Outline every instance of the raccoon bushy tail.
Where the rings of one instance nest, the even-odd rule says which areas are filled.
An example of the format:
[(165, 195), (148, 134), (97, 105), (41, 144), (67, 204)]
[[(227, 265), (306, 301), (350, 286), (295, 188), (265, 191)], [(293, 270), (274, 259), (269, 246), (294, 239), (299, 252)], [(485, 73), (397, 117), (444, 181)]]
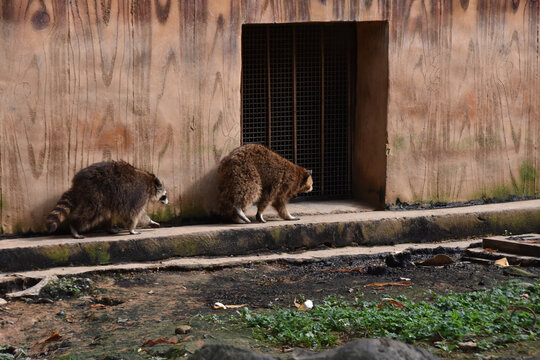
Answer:
[(66, 220), (66, 219), (73, 208), (72, 198), (70, 189), (64, 193), (54, 208), (49, 214), (46, 219), (46, 227), (48, 232), (51, 233), (55, 231), (62, 222)]

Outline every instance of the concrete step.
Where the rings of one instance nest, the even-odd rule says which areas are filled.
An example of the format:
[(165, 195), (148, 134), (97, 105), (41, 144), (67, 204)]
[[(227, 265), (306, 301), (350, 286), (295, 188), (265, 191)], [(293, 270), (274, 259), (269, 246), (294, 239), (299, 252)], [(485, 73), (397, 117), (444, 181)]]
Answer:
[(368, 211), (360, 210), (355, 212), (305, 215), (298, 221), (270, 220), (265, 224), (255, 223), (245, 225), (227, 224), (200, 225), (153, 229), (142, 229), (140, 235), (130, 235), (126, 232), (115, 235), (90, 234), (87, 238), (78, 240), (67, 236), (57, 236), (22, 238), (0, 240), (0, 272), (14, 272), (72, 266), (88, 266), (162, 260), (177, 257), (242, 255), (264, 251), (288, 251), (298, 249), (311, 249), (324, 245), (332, 247), (392, 245), (402, 243), (420, 243), (501, 234), (505, 232), (520, 233), (540, 232), (540, 200), (526, 201), (432, 210), (388, 211)]
[(340, 257), (371, 257), (382, 256), (386, 254), (395, 254), (409, 250), (420, 250), (440, 248), (451, 249), (459, 249), (465, 251), (480, 249), (475, 246), (481, 246), (481, 239), (468, 239), (470, 240), (448, 241), (423, 244), (406, 243), (394, 245), (373, 246), (369, 247), (352, 246), (290, 252), (277, 252), (249, 255), (218, 257), (188, 257), (146, 262), (134, 262), (118, 264), (60, 267), (39, 270), (35, 270), (7, 273), (0, 273), (0, 284), (22, 278), (41, 279), (47, 276), (69, 276), (93, 273), (122, 272), (149, 270), (166, 270), (189, 271), (214, 270), (243, 265), (279, 262), (299, 265), (308, 263), (312, 263)]

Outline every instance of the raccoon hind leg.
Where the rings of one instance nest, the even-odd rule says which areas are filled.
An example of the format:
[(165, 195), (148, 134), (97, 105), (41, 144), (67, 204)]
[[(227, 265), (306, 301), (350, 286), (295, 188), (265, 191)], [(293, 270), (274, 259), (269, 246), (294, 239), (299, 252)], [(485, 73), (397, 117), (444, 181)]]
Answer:
[(145, 210), (143, 210), (139, 217), (139, 219), (138, 223), (141, 225), (145, 226), (149, 226), (153, 228), (159, 228), (160, 226), (160, 224), (159, 223), (152, 220), (148, 215)]
[(78, 239), (82, 239), (85, 237), (79, 233), (85, 231), (89, 227), (87, 222), (85, 219), (85, 215), (81, 209), (77, 208), (70, 214), (69, 218), (69, 222), (70, 230), (74, 238)]
[(70, 230), (72, 234), (73, 237), (77, 239), (81, 239), (85, 238), (84, 236), (79, 234), (79, 232), (75, 226), (71, 222), (70, 224)]
[(117, 234), (119, 233), (119, 229), (114, 226), (113, 221), (113, 217), (111, 216), (106, 218), (105, 218), (102, 223), (104, 230), (110, 234)]
[(130, 234), (135, 235), (139, 235), (140, 233), (135, 230), (140, 219), (145, 217), (143, 216), (147, 214), (145, 212), (143, 207), (141, 210), (135, 212), (130, 214), (126, 214), (124, 217), (124, 223), (125, 225), (128, 229)]
[(271, 201), (272, 196), (270, 191), (267, 189), (263, 189), (263, 190), (257, 205), (257, 213), (256, 217), (257, 221), (262, 222), (260, 223), (265, 223), (266, 221), (263, 216), (264, 211), (268, 206), (272, 200)]
[(247, 217), (244, 212), (240, 207), (236, 207), (235, 205), (234, 210), (236, 215), (234, 218), (233, 216), (233, 220), (238, 223), (243, 223), (241, 222), (235, 221), (237, 220), (236, 216), (241, 219), (242, 221), (246, 223), (251, 223), (251, 221)]

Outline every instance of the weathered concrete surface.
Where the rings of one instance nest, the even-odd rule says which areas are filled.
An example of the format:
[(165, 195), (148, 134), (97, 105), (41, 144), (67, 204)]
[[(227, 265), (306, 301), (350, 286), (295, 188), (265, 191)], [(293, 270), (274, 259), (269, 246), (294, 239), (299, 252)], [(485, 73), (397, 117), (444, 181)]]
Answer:
[(470, 246), (475, 245), (481, 246), (481, 239), (469, 239), (470, 240), (436, 242), (436, 243), (421, 244), (407, 243), (392, 245), (374, 246), (368, 247), (350, 246), (337, 248), (310, 250), (298, 252), (277, 252), (261, 254), (217, 257), (188, 257), (148, 262), (134, 262), (118, 264), (59, 267), (40, 270), (33, 270), (14, 273), (0, 273), (0, 284), (15, 281), (22, 278), (42, 279), (48, 276), (59, 276), (78, 275), (86, 273), (102, 273), (114, 271), (159, 270), (165, 269), (190, 271), (195, 270), (212, 270), (249, 264), (284, 262), (295, 264), (302, 264), (321, 261), (338, 257), (378, 256), (386, 254), (397, 254), (409, 250), (443, 248), (450, 249), (475, 250)]
[(9, 239), (0, 241), (0, 271), (9, 272), (67, 266), (91, 265), (160, 260), (175, 257), (239, 255), (270, 250), (287, 250), (316, 248), (321, 245), (340, 247), (352, 245), (367, 246), (407, 243), (419, 243), (505, 233), (505, 230), (514, 233), (540, 232), (540, 200), (527, 201), (447, 209), (404, 211), (383, 211), (303, 216), (301, 220), (293, 222), (281, 221), (270, 221), (264, 224), (235, 225), (223, 224), (189, 226), (151, 230), (143, 230), (141, 235), (91, 236), (79, 241), (67, 236)]

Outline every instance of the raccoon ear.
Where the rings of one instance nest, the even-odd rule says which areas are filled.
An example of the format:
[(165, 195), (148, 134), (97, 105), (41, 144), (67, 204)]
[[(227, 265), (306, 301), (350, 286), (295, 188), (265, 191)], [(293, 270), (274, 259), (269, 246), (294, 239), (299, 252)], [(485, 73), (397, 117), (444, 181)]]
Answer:
[(309, 175), (312, 176), (313, 172), (312, 170), (308, 170)]
[(154, 176), (154, 185), (158, 188), (162, 187), (162, 184), (160, 180), (158, 180), (160, 179)]

